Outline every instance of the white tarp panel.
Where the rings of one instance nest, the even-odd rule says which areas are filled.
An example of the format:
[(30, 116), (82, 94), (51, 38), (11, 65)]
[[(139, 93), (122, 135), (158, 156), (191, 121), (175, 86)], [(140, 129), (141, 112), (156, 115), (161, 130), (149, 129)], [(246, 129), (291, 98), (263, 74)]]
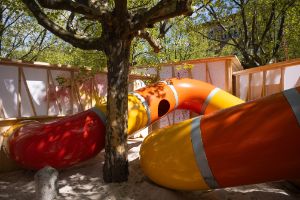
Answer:
[(199, 63), (197, 64), (193, 64), (195, 65), (191, 68), (192, 76), (193, 79), (205, 81), (208, 80), (205, 67), (206, 64), (204, 63)]
[(174, 71), (175, 77), (180, 78), (189, 78), (190, 76), (189, 72), (186, 68), (185, 70), (182, 66), (174, 66)]
[(266, 73), (266, 85), (265, 87), (266, 91), (266, 95), (269, 95), (280, 92), (281, 88), (280, 90), (281, 85), (280, 87), (281, 70), (280, 69), (276, 69), (274, 70), (268, 70)]
[(293, 88), (299, 86), (300, 86), (300, 64), (297, 65), (285, 68), (284, 78), (285, 76), (284, 83), (284, 89), (288, 89)]
[[(216, 86), (220, 88), (225, 90), (226, 89), (225, 84), (226, 86), (225, 79), (225, 61), (219, 61), (217, 62), (209, 62), (208, 65), (208, 69), (210, 73), (210, 78), (211, 76), (212, 81), (211, 83)], [(208, 78), (207, 80), (209, 80)]]
[[(70, 87), (67, 87), (59, 86), (59, 84), (57, 80), (58, 77), (62, 77), (66, 79), (66, 80), (70, 80), (71, 76), (71, 72), (67, 71), (53, 70), (51, 70), (51, 74), (54, 80), (55, 89), (58, 102), (60, 105), (62, 109), (62, 111), (61, 113), (59, 112), (55, 114), (65, 115), (72, 114), (70, 102), (71, 94)], [(51, 105), (56, 107), (55, 110), (55, 111), (59, 111), (57, 109), (58, 106), (54, 97), (53, 100), (51, 103)]]
[(173, 77), (172, 72), (172, 66), (165, 66), (163, 67), (162, 67), (159, 73), (160, 80), (163, 80), (168, 79)]
[(248, 91), (247, 93), (248, 89), (248, 84), (245, 83), (248, 83), (249, 79), (249, 76), (247, 75), (241, 75), (240, 78), (240, 89), (238, 95), (239, 93), (239, 98), (244, 99), (242, 100), (246, 100), (247, 99)]
[(107, 95), (107, 75), (105, 74), (97, 74), (95, 77), (95, 82), (96, 82), (99, 93), (98, 95), (103, 97)]
[(0, 74), (0, 99), (2, 102), (5, 118), (12, 118), (17, 116), (18, 115), (17, 106), (18, 83), (18, 67), (8, 66), (0, 66), (1, 73)]
[[(44, 69), (27, 68), (23, 68), (23, 70), (30, 94), (31, 94), (36, 113), (38, 116), (43, 115), (47, 115), (47, 101), (46, 97), (47, 95), (46, 91), (47, 75), (47, 71)], [(21, 92), (23, 98), (23, 93), (27, 95), (26, 91), (24, 87), (22, 87), (22, 91)], [(25, 101), (27, 105), (28, 107), (28, 102)], [(23, 103), (23, 99), (21, 98), (22, 103)], [(26, 111), (25, 107), (23, 111)]]
[(21, 116), (25, 117), (34, 116), (34, 114), (32, 108), (30, 104), (29, 96), (27, 92), (24, 83), (23, 85), (24, 81), (22, 78), (21, 91)]
[(253, 99), (257, 99), (261, 97), (262, 89), (263, 73), (261, 72), (257, 72), (259, 73), (254, 73), (252, 74), (251, 85), (251, 91), (250, 98)]

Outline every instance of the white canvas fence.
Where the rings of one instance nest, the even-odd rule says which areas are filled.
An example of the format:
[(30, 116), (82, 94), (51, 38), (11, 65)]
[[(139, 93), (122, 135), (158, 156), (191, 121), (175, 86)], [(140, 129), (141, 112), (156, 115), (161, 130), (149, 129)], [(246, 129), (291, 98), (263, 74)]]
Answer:
[(281, 62), (250, 69), (236, 72), (234, 72), (235, 86), (235, 90), (234, 94), (242, 99), (247, 101), (256, 99), (282, 91), (291, 88), (295, 87), (300, 86), (300, 59), (296, 59), (288, 61)]
[[(101, 101), (101, 98), (105, 98), (107, 91), (107, 84), (106, 73), (99, 73), (85, 79), (76, 79), (76, 76), (80, 73), (79, 68), (63, 65), (51, 65), (47, 63), (30, 63), (8, 60), (0, 60), (0, 119), (32, 117), (64, 116), (76, 113), (87, 109), (95, 105), (95, 103)], [(139, 84), (133, 82), (133, 80), (142, 78), (144, 77), (134, 75), (129, 77), (131, 83), (130, 88), (134, 89)], [(65, 84), (59, 84), (59, 80), (66, 80)]]

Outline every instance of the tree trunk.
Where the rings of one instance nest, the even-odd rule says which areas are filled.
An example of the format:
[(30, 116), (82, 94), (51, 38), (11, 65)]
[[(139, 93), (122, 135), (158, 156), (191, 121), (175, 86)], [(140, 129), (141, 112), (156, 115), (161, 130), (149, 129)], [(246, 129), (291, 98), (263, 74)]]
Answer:
[(4, 30), (3, 17), (3, 5), (1, 1), (0, 3), (0, 57), (2, 57), (2, 42)]
[(130, 49), (131, 39), (119, 39), (110, 37), (109, 43), (107, 45), (105, 52), (108, 58), (108, 84), (107, 107), (107, 121), (106, 130), (105, 153), (105, 163), (103, 169), (103, 177), (105, 182), (120, 182), (127, 181), (129, 172), (128, 171), (128, 165), (127, 154), (128, 150), (127, 143), (127, 134), (128, 102), (128, 85), (129, 63)]

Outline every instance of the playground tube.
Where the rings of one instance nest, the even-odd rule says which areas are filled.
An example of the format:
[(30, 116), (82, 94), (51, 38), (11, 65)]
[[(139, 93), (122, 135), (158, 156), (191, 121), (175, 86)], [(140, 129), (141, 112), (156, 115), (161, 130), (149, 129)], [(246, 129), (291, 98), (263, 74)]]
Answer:
[(145, 138), (140, 151), (142, 169), (147, 176), (156, 183), (169, 188), (183, 190), (202, 190), (260, 183), (271, 181), (300, 179), (300, 172), (300, 86), (299, 88), (287, 90), (283, 92), (216, 112), (209, 115), (193, 118), (163, 129), (158, 130)]
[[(51, 123), (46, 123), (32, 122), (14, 126), (6, 133), (6, 146), (8, 157), (24, 168), (31, 169), (39, 169), (47, 165), (60, 169), (68, 167), (95, 156), (100, 150), (104, 148), (105, 140), (105, 104), (74, 115), (59, 120)], [(241, 100), (205, 82), (189, 79), (170, 79), (141, 89), (129, 94), (128, 99), (128, 132), (131, 134), (149, 125), (156, 120), (178, 107), (182, 107), (189, 108), (189, 103), (195, 112), (206, 113), (241, 103)], [(5, 170), (0, 167), (0, 171)]]
[[(138, 90), (129, 94), (129, 96), (132, 102), (129, 105), (129, 112), (128, 128), (129, 132), (134, 132), (149, 125), (163, 116), (177, 108), (191, 110), (199, 114), (207, 114), (221, 109), (230, 107), (239, 104), (244, 103), (244, 101), (208, 83), (197, 80), (185, 78), (181, 79), (174, 78), (165, 81), (161, 81), (147, 87)], [(140, 117), (136, 117), (139, 113)], [(137, 102), (134, 105), (133, 102)]]

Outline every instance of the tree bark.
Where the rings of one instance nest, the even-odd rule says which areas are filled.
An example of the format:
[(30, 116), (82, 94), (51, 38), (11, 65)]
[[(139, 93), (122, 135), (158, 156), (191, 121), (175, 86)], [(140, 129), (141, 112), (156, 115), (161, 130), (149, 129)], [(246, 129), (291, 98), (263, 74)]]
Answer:
[(0, 2), (0, 57), (2, 57), (2, 41), (4, 29), (3, 18), (3, 4), (4, 3)]
[(128, 83), (129, 65), (130, 49), (131, 39), (118, 37), (113, 37), (110, 35), (105, 52), (108, 58), (108, 84), (107, 107), (107, 113), (105, 155), (105, 163), (103, 169), (103, 177), (105, 182), (120, 182), (127, 181), (129, 172), (128, 171), (128, 165), (127, 154), (128, 150), (127, 143), (127, 134), (128, 102)]

